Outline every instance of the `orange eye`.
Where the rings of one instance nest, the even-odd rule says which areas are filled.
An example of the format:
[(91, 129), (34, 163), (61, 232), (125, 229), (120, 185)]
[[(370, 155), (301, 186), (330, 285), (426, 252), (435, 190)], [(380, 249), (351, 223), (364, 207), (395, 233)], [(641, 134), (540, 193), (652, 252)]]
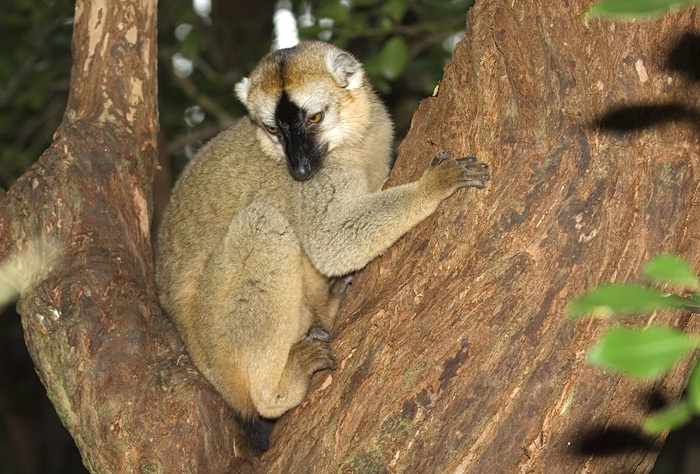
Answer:
[(320, 112), (318, 113), (317, 113), (308, 119), (308, 123), (312, 124), (319, 123), (323, 118), (323, 114), (324, 113)]
[(280, 130), (276, 127), (272, 126), (266, 126), (267, 131), (271, 134), (273, 135), (277, 135), (279, 131)]

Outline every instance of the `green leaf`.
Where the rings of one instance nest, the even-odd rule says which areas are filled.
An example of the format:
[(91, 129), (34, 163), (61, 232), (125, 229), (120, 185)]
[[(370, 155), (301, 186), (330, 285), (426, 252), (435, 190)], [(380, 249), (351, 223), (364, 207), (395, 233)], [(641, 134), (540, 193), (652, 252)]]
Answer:
[(694, 414), (700, 414), (700, 361), (698, 361), (695, 366), (691, 374), (688, 384), (687, 388), (688, 400)]
[(631, 314), (649, 312), (672, 306), (673, 302), (659, 292), (640, 286), (621, 283), (616, 283), (601, 286), (577, 298), (570, 304), (569, 309), (570, 316), (574, 318), (586, 314), (605, 317), (614, 314)]
[(373, 5), (379, 3), (384, 0), (354, 0), (353, 4), (358, 7), (363, 7)]
[(697, 277), (690, 267), (685, 261), (674, 255), (662, 255), (653, 259), (646, 264), (644, 268), (644, 272), (645, 276), (656, 283), (681, 285), (685, 287), (696, 289), (699, 287), (700, 283)]
[(696, 338), (692, 338), (675, 329), (655, 326), (644, 329), (617, 328), (609, 331), (589, 352), (588, 358), (591, 363), (606, 368), (621, 372), (636, 378), (646, 378), (662, 376), (682, 357), (690, 351), (700, 346), (700, 341)]
[(331, 3), (327, 4), (320, 8), (314, 13), (317, 18), (330, 18), (338, 22), (346, 22), (350, 17), (350, 11), (345, 7), (339, 3)]
[(645, 418), (642, 425), (644, 431), (653, 435), (657, 435), (665, 431), (674, 429), (684, 425), (689, 422), (693, 414), (690, 406), (687, 400), (682, 400), (675, 404), (670, 406), (655, 415)]
[(589, 17), (601, 16), (613, 19), (625, 20), (638, 19), (645, 19), (664, 14), (675, 8), (685, 5), (700, 3), (700, 0), (608, 0), (596, 4), (588, 10), (586, 15)]
[(682, 309), (696, 313), (700, 313), (700, 300), (698, 300), (697, 295), (690, 295), (690, 297), (685, 297), (674, 294), (667, 295), (669, 305), (675, 308)]
[(389, 17), (395, 22), (398, 23), (402, 20), (408, 9), (409, 4), (407, 0), (390, 0), (382, 5), (382, 12)]
[(385, 30), (388, 35), (390, 32), (389, 30), (394, 26), (394, 22), (388, 17), (381, 17), (379, 21), (379, 27)]
[(399, 36), (394, 36), (387, 41), (382, 48), (379, 54), (379, 63), (381, 66), (381, 73), (383, 77), (389, 80), (397, 79), (403, 72), (405, 68), (407, 60), (408, 48), (404, 39)]

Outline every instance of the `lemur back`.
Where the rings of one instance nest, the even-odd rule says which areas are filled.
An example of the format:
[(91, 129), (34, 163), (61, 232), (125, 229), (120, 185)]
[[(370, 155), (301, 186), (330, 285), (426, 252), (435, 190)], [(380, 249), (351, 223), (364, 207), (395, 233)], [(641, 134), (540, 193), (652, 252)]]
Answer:
[(243, 418), (276, 418), (303, 401), (310, 377), (317, 371), (335, 366), (327, 336), (332, 330), (343, 286), (343, 277), (362, 268), (433, 211), (441, 201), (463, 186), (482, 187), (489, 177), (487, 166), (472, 159), (436, 161), (418, 181), (382, 191), (381, 187), (389, 174), (392, 125), (386, 110), (368, 83), (360, 63), (348, 53), (323, 42), (304, 42), (294, 48), (274, 52), (263, 58), (252, 74), (236, 85), (236, 92), (250, 114), (212, 140), (196, 155), (177, 181), (161, 225), (157, 249), (156, 276), (161, 303), (175, 323), (196, 366)]

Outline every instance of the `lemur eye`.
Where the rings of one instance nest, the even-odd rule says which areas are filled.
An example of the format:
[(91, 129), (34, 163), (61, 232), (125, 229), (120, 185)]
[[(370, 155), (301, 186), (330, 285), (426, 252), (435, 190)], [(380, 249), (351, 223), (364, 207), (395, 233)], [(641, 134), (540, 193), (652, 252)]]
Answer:
[(323, 118), (323, 114), (324, 113), (320, 112), (318, 113), (317, 113), (308, 119), (308, 123), (312, 124), (319, 123)]
[(273, 135), (277, 135), (279, 131), (280, 130), (276, 127), (272, 126), (266, 126), (267, 131), (271, 134)]

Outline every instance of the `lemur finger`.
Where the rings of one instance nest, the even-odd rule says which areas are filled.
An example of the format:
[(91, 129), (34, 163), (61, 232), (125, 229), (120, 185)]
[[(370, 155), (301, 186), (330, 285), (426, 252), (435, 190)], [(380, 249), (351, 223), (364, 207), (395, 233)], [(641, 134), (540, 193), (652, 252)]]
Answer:
[(431, 162), (431, 167), (434, 167), (438, 165), (446, 160), (451, 156), (451, 152), (450, 151), (446, 151), (444, 152), (436, 155)]
[(473, 187), (480, 188), (478, 189), (484, 188), (485, 184), (483, 180), (477, 179), (467, 179), (461, 182), (465, 188), (466, 187)]
[(477, 178), (486, 181), (490, 180), (490, 174), (488, 164), (480, 162), (478, 163), (472, 160), (473, 157), (464, 158), (455, 160), (462, 168), (465, 176), (470, 177)]

